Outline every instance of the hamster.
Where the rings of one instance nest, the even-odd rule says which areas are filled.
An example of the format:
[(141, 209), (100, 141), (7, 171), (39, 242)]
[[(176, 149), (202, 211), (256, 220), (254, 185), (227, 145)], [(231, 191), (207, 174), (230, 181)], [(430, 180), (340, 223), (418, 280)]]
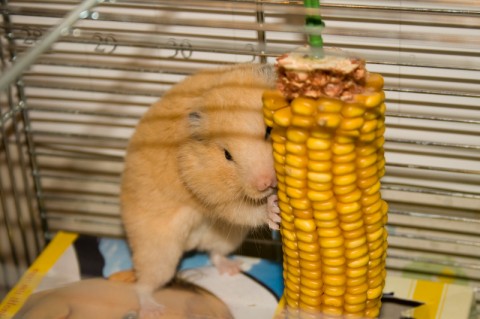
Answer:
[(121, 187), (121, 200), (122, 220), (132, 252), (133, 262), (142, 309), (149, 309), (153, 305), (148, 296), (156, 289), (165, 285), (174, 277), (178, 263), (185, 252), (192, 250), (206, 251), (211, 261), (220, 271), (233, 274), (239, 271), (239, 265), (225, 256), (237, 249), (251, 229), (267, 224), (276, 230), (280, 220), (276, 203), (276, 179), (269, 131), (264, 124), (262, 110), (262, 94), (264, 90), (275, 86), (275, 74), (272, 66), (257, 64), (241, 64), (212, 70), (204, 70), (185, 79), (173, 87), (157, 102), (151, 106), (140, 121), (128, 145)]

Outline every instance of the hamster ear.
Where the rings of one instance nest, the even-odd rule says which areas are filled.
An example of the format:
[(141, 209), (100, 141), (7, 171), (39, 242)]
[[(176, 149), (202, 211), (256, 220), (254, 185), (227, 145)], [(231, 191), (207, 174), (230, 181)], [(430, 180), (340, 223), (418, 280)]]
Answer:
[(197, 140), (202, 140), (202, 137), (200, 133), (202, 131), (201, 127), (204, 119), (204, 115), (200, 112), (198, 111), (194, 111), (188, 114), (188, 125), (191, 137)]

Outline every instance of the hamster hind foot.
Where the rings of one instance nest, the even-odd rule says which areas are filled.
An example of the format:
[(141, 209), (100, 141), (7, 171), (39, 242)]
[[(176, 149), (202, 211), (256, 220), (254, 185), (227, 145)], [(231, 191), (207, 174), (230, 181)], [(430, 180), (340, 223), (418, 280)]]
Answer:
[(240, 273), (241, 269), (240, 264), (241, 266), (241, 261), (235, 260), (230, 259), (225, 256), (216, 253), (212, 253), (210, 257), (212, 264), (216, 267), (220, 274), (225, 274), (234, 275)]
[(141, 286), (137, 286), (136, 292), (139, 300), (139, 314), (138, 319), (155, 319), (160, 318), (164, 315), (165, 311), (165, 306), (159, 303), (154, 299), (153, 294), (154, 293), (148, 290)]
[(267, 223), (270, 229), (275, 230), (279, 230), (279, 225), (281, 221), (280, 213), (280, 209), (278, 205), (278, 198), (276, 194), (272, 194), (274, 195), (270, 195), (267, 199)]

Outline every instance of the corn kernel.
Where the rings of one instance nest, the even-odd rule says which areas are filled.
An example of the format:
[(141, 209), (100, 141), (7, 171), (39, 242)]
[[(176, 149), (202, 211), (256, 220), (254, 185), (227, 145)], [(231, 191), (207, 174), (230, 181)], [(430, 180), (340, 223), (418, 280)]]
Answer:
[(311, 253), (318, 252), (320, 249), (318, 245), (319, 244), (305, 243), (300, 241), (296, 244), (298, 245), (298, 249), (305, 252), (309, 252)]
[(351, 162), (349, 163), (340, 163), (333, 165), (332, 170), (334, 175), (343, 175), (347, 174), (352, 173), (354, 172), (356, 168), (355, 163)]
[(337, 218), (338, 214), (335, 209), (331, 209), (329, 210), (321, 210), (323, 211), (314, 210), (313, 217), (314, 215), (315, 220), (320, 221), (329, 221), (333, 220)]
[(320, 259), (320, 254), (316, 253), (309, 253), (301, 251), (299, 251), (299, 258), (308, 261), (319, 261)]
[(308, 243), (312, 243), (316, 242), (317, 239), (318, 241), (318, 237), (316, 233), (314, 232), (309, 232), (297, 231), (296, 235), (299, 241), (307, 242)]
[(291, 110), (289, 107), (285, 107), (278, 110), (273, 114), (273, 122), (277, 125), (283, 127), (287, 127), (290, 125), (292, 116)]
[(293, 167), (299, 168), (303, 168), (307, 167), (308, 163), (308, 158), (304, 156), (300, 156), (295, 154), (287, 153), (284, 158), (285, 159), (285, 163)]
[(354, 151), (355, 149), (355, 144), (351, 143), (346, 144), (342, 144), (334, 143), (332, 147), (332, 150), (333, 154), (338, 155), (345, 155), (350, 153)]
[(356, 184), (352, 184), (341, 186), (339, 185), (335, 185), (333, 188), (334, 193), (337, 195), (344, 195), (352, 192), (357, 188)]
[(310, 190), (307, 193), (307, 198), (312, 201), (324, 201), (329, 199), (333, 197), (333, 192), (329, 190), (330, 191), (323, 191), (319, 192)]
[(346, 268), (344, 265), (340, 266), (328, 266), (324, 265), (322, 268), (322, 272), (326, 275), (340, 275), (345, 273)]
[(295, 207), (292, 211), (293, 216), (294, 216), (299, 219), (312, 219), (313, 217), (313, 213), (311, 209), (295, 209)]
[(324, 258), (323, 261), (324, 264), (330, 266), (340, 266), (346, 264), (346, 260), (345, 257), (341, 256), (343, 257), (331, 258)]
[(332, 158), (333, 162), (337, 164), (340, 163), (347, 163), (354, 162), (357, 156), (355, 151), (350, 153), (342, 155), (334, 155)]
[(337, 238), (342, 235), (342, 230), (338, 227), (333, 227), (331, 228), (321, 228), (317, 229), (317, 233), (320, 238), (333, 238), (331, 237)]
[(304, 128), (310, 128), (314, 127), (315, 123), (315, 119), (312, 117), (303, 116), (294, 114), (291, 119), (291, 125), (294, 126)]
[(380, 91), (383, 87), (384, 83), (384, 79), (383, 78), (380, 74), (376, 73), (369, 73), (367, 74), (366, 83), (366, 88), (375, 91)]
[(295, 178), (300, 179), (305, 179), (307, 176), (307, 169), (302, 168), (298, 168), (287, 165), (285, 167), (285, 175)]
[[(342, 195), (338, 195), (337, 198), (339, 202), (346, 203), (357, 202), (355, 201), (363, 200), (362, 196), (362, 192), (357, 188), (356, 189), (349, 193)], [(363, 204), (363, 202), (362, 201), (362, 206)], [(335, 181), (335, 176), (334, 179)]]
[(288, 128), (287, 129), (287, 140), (291, 141), (295, 143), (305, 143), (309, 135), (307, 130), (298, 128), (290, 127)]
[(343, 122), (342, 119), (341, 115), (333, 113), (318, 113), (315, 117), (316, 123), (321, 127), (330, 128), (332, 129), (338, 127)]
[(327, 139), (323, 139), (314, 137), (309, 137), (306, 142), (306, 145), (309, 150), (317, 151), (328, 150), (331, 146), (331, 141)]
[(295, 219), (294, 222), (295, 228), (302, 231), (307, 232), (311, 232), (315, 231), (316, 228), (315, 223), (313, 220), (314, 219)]
[(325, 285), (334, 286), (341, 286), (345, 284), (346, 282), (346, 277), (342, 275), (331, 275), (327, 276), (324, 276), (323, 281)]
[(333, 186), (333, 184), (332, 182), (320, 183), (307, 180), (307, 187), (314, 191), (318, 191), (322, 192), (324, 191), (328, 191), (332, 190)]
[(331, 173), (323, 172), (314, 172), (310, 171), (306, 174), (308, 179), (314, 182), (323, 183), (330, 182), (332, 179), (332, 175)]
[(343, 245), (344, 240), (342, 236), (340, 235), (341, 236), (331, 237), (322, 237), (319, 239), (319, 243), (322, 248), (335, 248), (340, 246)]
[(324, 161), (329, 160), (332, 158), (332, 154), (330, 150), (322, 151), (316, 151), (308, 150), (308, 154), (307, 155), (310, 160), (320, 161)]
[[(340, 125), (340, 129), (344, 130), (349, 131), (357, 130), (361, 128), (364, 122), (365, 121), (363, 117), (353, 117), (355, 118), (350, 118), (342, 120)], [(317, 122), (318, 124), (318, 119)]]
[(286, 151), (292, 154), (299, 155), (306, 155), (307, 153), (307, 148), (305, 144), (295, 143), (291, 141), (288, 141), (285, 143)]
[(365, 303), (367, 299), (367, 294), (365, 293), (356, 294), (346, 293), (344, 297), (347, 304), (356, 304)]
[(315, 100), (308, 98), (303, 97), (299, 97), (294, 99), (291, 103), (291, 107), (293, 112), (300, 115), (310, 116), (316, 113), (317, 109), (317, 103)]
[(287, 186), (299, 188), (306, 188), (307, 186), (307, 181), (302, 179), (297, 179), (290, 176), (285, 176), (285, 183)]
[(343, 186), (350, 185), (355, 183), (357, 179), (357, 174), (353, 173), (349, 173), (349, 174), (334, 176), (333, 180), (333, 184), (337, 186)]
[(329, 306), (338, 307), (343, 307), (344, 302), (343, 298), (342, 298), (338, 296), (330, 296), (326, 294), (322, 296), (322, 304)]
[(320, 172), (331, 171), (332, 165), (331, 161), (318, 161), (310, 160), (307, 165), (308, 169), (315, 172)]

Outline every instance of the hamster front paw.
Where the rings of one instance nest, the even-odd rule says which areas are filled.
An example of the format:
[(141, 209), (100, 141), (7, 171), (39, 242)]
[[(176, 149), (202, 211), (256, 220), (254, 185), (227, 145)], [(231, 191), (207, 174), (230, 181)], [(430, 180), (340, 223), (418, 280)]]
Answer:
[(280, 210), (278, 204), (278, 198), (276, 194), (273, 194), (268, 197), (267, 202), (267, 223), (270, 229), (275, 230), (279, 230), (279, 226), (281, 221), (280, 212)]

